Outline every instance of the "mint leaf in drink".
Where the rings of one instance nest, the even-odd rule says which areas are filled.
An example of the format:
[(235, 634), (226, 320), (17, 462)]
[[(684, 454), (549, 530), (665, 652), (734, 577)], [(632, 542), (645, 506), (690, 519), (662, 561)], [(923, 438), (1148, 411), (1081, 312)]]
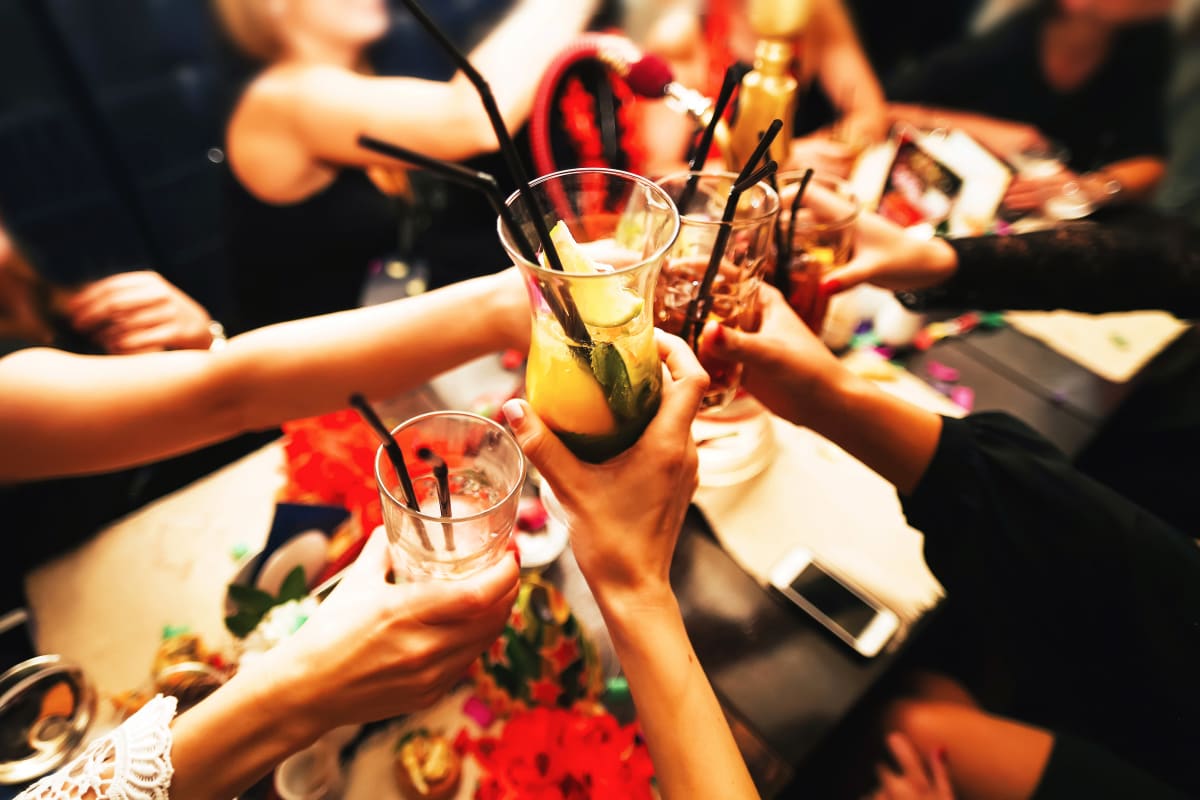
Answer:
[(614, 416), (621, 420), (629, 420), (638, 417), (638, 408), (627, 367), (620, 353), (613, 344), (605, 342), (596, 342), (593, 347), (591, 357), (591, 367), (603, 391)]
[(302, 599), (307, 593), (307, 584), (303, 566), (298, 565), (289, 572), (281, 586), (276, 604), (282, 604), (289, 601)]
[(276, 599), (269, 594), (257, 588), (240, 584), (230, 584), (228, 588), (230, 598), (240, 611), (250, 612), (260, 616), (266, 613), (270, 608), (276, 604)]

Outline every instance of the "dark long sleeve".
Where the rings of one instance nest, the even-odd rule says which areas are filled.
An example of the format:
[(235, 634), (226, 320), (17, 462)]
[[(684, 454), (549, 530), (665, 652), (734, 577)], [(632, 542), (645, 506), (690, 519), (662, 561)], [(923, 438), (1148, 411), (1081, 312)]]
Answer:
[(908, 307), (918, 309), (949, 309), (1044, 310), (1065, 309), (1091, 313), (1153, 309), (1162, 309), (1184, 318), (1200, 318), (1200, 232), (1179, 220), (1141, 212), (1134, 217), (1103, 224), (1091, 222), (1068, 223), (1052, 230), (1017, 235), (975, 237), (949, 240), (959, 259), (955, 275), (942, 285), (921, 292), (901, 293), (900, 298)]
[(980, 414), (961, 420), (946, 419), (936, 453), (914, 494), (901, 500), (910, 523), (925, 534), (925, 557), (931, 569), (946, 588), (949, 601), (977, 621), (983, 637), (1005, 642), (1018, 686), (1012, 712), (1021, 718), (1096, 741), (1143, 769), (1191, 793), (1200, 792), (1200, 778), (1190, 766), (1200, 740), (1200, 686), (1194, 678), (1200, 661), (1200, 550), (1192, 540), (1100, 484), (1075, 471), (1060, 453), (1029, 429), (1003, 414)]

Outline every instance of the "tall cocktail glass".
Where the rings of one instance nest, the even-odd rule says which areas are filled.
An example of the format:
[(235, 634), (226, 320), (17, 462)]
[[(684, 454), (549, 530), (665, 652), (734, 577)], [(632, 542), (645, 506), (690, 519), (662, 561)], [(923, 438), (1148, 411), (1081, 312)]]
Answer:
[[(524, 274), (531, 301), (532, 335), (526, 374), (526, 396), (532, 408), (577, 456), (592, 463), (608, 460), (634, 444), (658, 408), (661, 394), (661, 368), (653, 333), (653, 289), (665, 255), (679, 232), (679, 217), (668, 195), (653, 183), (632, 173), (603, 169), (573, 169), (550, 174), (531, 182), (565, 270), (550, 269), (541, 253), (536, 263), (526, 259), (503, 225), (498, 228), (502, 245)], [(515, 194), (506, 201), (529, 242), (538, 242), (526, 204)]]
[[(673, 199), (679, 199), (692, 176), (698, 176), (695, 193), (685, 208), (680, 208), (681, 231), (664, 264), (655, 295), (655, 325), (678, 336), (685, 331), (689, 306), (698, 294), (721, 228), (728, 228), (728, 241), (712, 286), (713, 302), (707, 319), (695, 322), (699, 326), (714, 319), (725, 325), (745, 330), (755, 326), (758, 309), (758, 288), (767, 269), (772, 263), (774, 222), (779, 210), (779, 197), (768, 184), (761, 182), (742, 193), (732, 222), (721, 221), (729, 192), (737, 177), (734, 173), (681, 173), (660, 179), (659, 184)], [(737, 394), (742, 368), (740, 364), (716, 363), (706, 360), (704, 365), (712, 381), (701, 408), (715, 410), (727, 406)]]
[[(407, 503), (393, 466), (380, 446), (376, 455), (375, 470), (382, 501), (383, 520), (397, 570), (414, 579), (466, 577), (497, 561), (511, 540), (526, 471), (524, 456), (517, 442), (506, 429), (485, 417), (465, 412), (441, 411), (420, 415), (396, 427), (392, 433), (407, 463), (419, 509)], [(422, 458), (432, 453), (447, 465), (450, 514), (442, 514), (437, 481), (429, 462)]]
[(792, 232), (790, 265), (781, 265), (788, 270), (787, 300), (814, 333), (821, 335), (830, 300), (820, 291), (821, 280), (828, 272), (849, 262), (854, 253), (857, 220), (861, 206), (848, 182), (834, 176), (814, 175), (809, 182), (793, 222), (791, 218), (792, 203), (805, 173), (797, 171), (782, 173), (777, 178), (782, 204), (781, 228)]

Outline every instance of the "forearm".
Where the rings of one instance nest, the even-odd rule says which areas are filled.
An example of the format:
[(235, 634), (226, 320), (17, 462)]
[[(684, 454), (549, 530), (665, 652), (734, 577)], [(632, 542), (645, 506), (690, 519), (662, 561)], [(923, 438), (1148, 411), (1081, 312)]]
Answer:
[(0, 480), (22, 480), (116, 469), (173, 455), (241, 433), (345, 407), (349, 393), (362, 392), (375, 399), (402, 392), (459, 363), (509, 345), (514, 340), (513, 321), (520, 310), (504, 307), (513, 287), (504, 290), (501, 281), (518, 279), (512, 273), (467, 282), (416, 297), (378, 306), (276, 325), (234, 338), (223, 352), (181, 351), (129, 356), (84, 357), (52, 350), (21, 351), (0, 361)]
[(496, 319), (503, 314), (497, 307), (495, 278), (483, 278), (456, 284), (419, 297), (265, 328), (234, 338), (218, 356), (222, 362), (219, 383), (231, 387), (233, 403), (240, 413), (239, 429), (252, 430), (273, 425), (285, 420), (314, 415), (345, 406), (350, 393), (361, 392), (370, 399), (386, 398), (412, 388), (458, 364), (511, 345), (506, 325)]
[(1108, 224), (1063, 223), (1053, 230), (1009, 236), (973, 237), (949, 240), (958, 264), (948, 281), (925, 290), (900, 294), (906, 305), (918, 309), (1066, 309), (1089, 313), (1152, 309), (1163, 309), (1185, 318), (1200, 318), (1200, 235), (1181, 221), (1140, 213), (1127, 221), (1114, 220)]
[(985, 147), (1002, 157), (1010, 155), (1014, 132), (1025, 132), (1032, 139), (1036, 134), (1035, 129), (1023, 123), (995, 118), (976, 113), (918, 104), (890, 102), (888, 106), (888, 116), (891, 123), (905, 123), (922, 130), (949, 129), (959, 129), (970, 135)]
[(800, 416), (792, 422), (805, 425), (838, 445), (894, 485), (902, 493), (911, 492), (919, 483), (936, 451), (942, 423), (940, 415), (924, 410), (880, 390), (870, 382), (852, 374), (838, 366), (835, 372), (815, 378), (799, 403)]
[(598, 6), (597, 0), (522, 0), (493, 32), (469, 54), (470, 62), (487, 80), (503, 117), (510, 129), (518, 127), (529, 117), (540, 79), (550, 64), (576, 35), (582, 32)]
[(606, 596), (602, 590), (597, 596), (621, 664), (627, 678), (656, 771), (658, 785), (665, 800), (700, 798), (731, 800), (758, 796), (715, 694), (690, 644), (677, 603), (666, 586), (649, 600)]
[(1108, 164), (1085, 177), (1095, 178), (1101, 185), (1094, 190), (1102, 197), (1107, 188), (1104, 184), (1114, 180), (1119, 184), (1120, 192), (1114, 199), (1119, 202), (1139, 202), (1151, 198), (1165, 174), (1165, 164), (1162, 158), (1151, 156), (1139, 156)]
[(215, 800), (237, 796), (288, 756), (310, 745), (324, 730), (290, 699), (296, 693), (268, 669), (251, 669), (238, 674), (213, 694), (178, 718), (173, 725), (172, 759), (174, 770), (170, 791), (171, 800)]

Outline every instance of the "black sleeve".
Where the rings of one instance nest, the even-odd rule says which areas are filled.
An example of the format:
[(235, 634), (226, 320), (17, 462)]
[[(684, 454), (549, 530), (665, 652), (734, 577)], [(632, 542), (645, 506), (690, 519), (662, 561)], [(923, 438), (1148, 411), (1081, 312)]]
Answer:
[(1065, 309), (1090, 313), (1153, 309), (1163, 309), (1183, 318), (1200, 318), (1200, 232), (1179, 220), (1141, 213), (1134, 219), (1103, 225), (1092, 222), (1065, 223), (1054, 229), (1019, 235), (974, 237), (949, 240), (959, 259), (955, 275), (943, 285), (924, 291), (900, 293), (900, 300), (913, 309), (952, 309), (1044, 310)]
[(1033, 685), (1050, 697), (1051, 712), (1039, 724), (1067, 726), (1128, 758), (1136, 765), (1176, 783), (1180, 775), (1190, 775), (1200, 709), (1200, 686), (1194, 678), (1200, 659), (1200, 551), (1195, 542), (1102, 485), (1076, 471), (1056, 449), (1022, 424), (1003, 414), (980, 414), (961, 420), (946, 419), (936, 453), (914, 493), (901, 500), (909, 523), (925, 533), (925, 559), (952, 602), (1011, 642)]

